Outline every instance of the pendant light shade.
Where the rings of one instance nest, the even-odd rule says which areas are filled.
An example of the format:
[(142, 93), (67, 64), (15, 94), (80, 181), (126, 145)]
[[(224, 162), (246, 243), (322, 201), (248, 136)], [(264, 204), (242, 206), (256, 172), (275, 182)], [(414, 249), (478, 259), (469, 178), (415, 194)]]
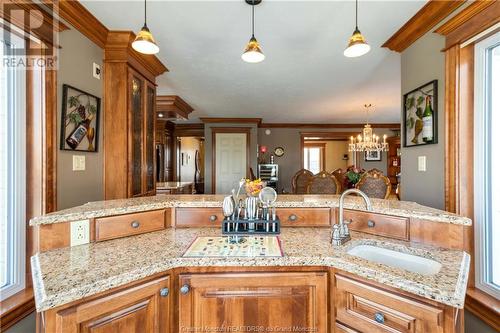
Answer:
[(363, 55), (369, 52), (371, 48), (366, 41), (364, 37), (361, 33), (358, 27), (358, 0), (356, 0), (356, 26), (354, 31), (348, 42), (348, 46), (344, 51), (344, 56), (349, 57), (358, 57)]
[(243, 61), (250, 63), (258, 63), (264, 60), (265, 56), (262, 51), (258, 42), (254, 35), (254, 10), (255, 4), (258, 4), (262, 1), (250, 0), (245, 1), (252, 6), (252, 36), (246, 46), (244, 52), (241, 57)]
[(137, 35), (132, 45), (133, 49), (140, 53), (147, 54), (156, 54), (159, 52), (159, 48), (156, 43), (151, 33), (146, 25), (144, 25)]
[(363, 55), (369, 52), (371, 48), (366, 42), (364, 37), (361, 33), (358, 28), (356, 28), (349, 40), (347, 48), (344, 51), (344, 55), (347, 57), (358, 57)]
[(138, 33), (133, 43), (132, 44), (132, 48), (138, 52), (144, 54), (148, 54), (150, 55), (159, 53), (159, 48), (154, 39), (152, 34), (147, 26), (146, 13), (146, 0), (144, 2), (144, 25)]
[(255, 37), (253, 35), (246, 47), (244, 52), (241, 57), (245, 62), (252, 63), (257, 63), (262, 61), (265, 59), (265, 55), (263, 54), (259, 44)]

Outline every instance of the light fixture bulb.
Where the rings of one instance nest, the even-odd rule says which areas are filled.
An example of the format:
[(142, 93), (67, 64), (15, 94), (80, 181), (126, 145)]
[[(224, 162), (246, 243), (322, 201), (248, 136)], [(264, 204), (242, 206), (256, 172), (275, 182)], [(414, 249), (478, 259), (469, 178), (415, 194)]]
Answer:
[(142, 28), (138, 33), (132, 45), (133, 49), (140, 53), (150, 55), (159, 53), (159, 48), (146, 24)]
[(246, 47), (244, 52), (241, 57), (243, 61), (250, 63), (258, 63), (264, 60), (265, 56), (262, 52), (262, 51), (258, 42), (254, 36), (252, 36)]
[(369, 52), (371, 48), (366, 42), (364, 37), (361, 33), (358, 28), (356, 28), (349, 40), (347, 48), (344, 51), (344, 56), (349, 57), (358, 57), (363, 55)]

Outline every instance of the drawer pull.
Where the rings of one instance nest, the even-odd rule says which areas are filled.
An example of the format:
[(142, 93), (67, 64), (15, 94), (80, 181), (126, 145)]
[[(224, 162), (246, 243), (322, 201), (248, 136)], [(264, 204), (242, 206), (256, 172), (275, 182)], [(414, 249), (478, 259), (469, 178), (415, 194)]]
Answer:
[(188, 292), (189, 294), (190, 288), (188, 284), (184, 284), (180, 289), (181, 294), (186, 295)]
[(140, 222), (136, 220), (131, 223), (131, 227), (135, 229), (139, 227), (140, 226)]
[(160, 291), (160, 296), (165, 297), (169, 295), (169, 288), (162, 288)]
[(385, 320), (384, 314), (379, 312), (376, 312), (374, 316), (374, 320), (378, 323), (379, 323), (383, 324)]
[(372, 220), (368, 220), (367, 224), (369, 228), (371, 228), (375, 227), (375, 222)]
[(297, 221), (298, 218), (297, 215), (293, 214), (291, 214), (288, 219), (289, 219), (289, 221), (293, 222)]
[(210, 215), (209, 219), (211, 222), (215, 222), (217, 219), (217, 215)]

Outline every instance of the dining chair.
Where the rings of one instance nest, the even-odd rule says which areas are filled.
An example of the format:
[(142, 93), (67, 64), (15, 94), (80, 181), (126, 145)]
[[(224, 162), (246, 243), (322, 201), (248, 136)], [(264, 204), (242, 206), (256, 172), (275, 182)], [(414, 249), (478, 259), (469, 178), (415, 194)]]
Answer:
[(311, 171), (304, 169), (300, 169), (292, 178), (292, 193), (297, 194), (306, 194), (307, 192), (307, 186), (309, 182), (309, 180), (313, 177), (313, 173)]
[(309, 181), (307, 188), (307, 194), (339, 194), (341, 190), (341, 185), (335, 176), (325, 171), (321, 171), (321, 172), (313, 176)]
[(389, 178), (384, 175), (383, 172), (377, 169), (372, 169), (363, 174), (363, 175), (356, 185), (356, 188), (364, 192), (368, 197), (384, 199), (388, 198), (391, 192), (391, 184)]

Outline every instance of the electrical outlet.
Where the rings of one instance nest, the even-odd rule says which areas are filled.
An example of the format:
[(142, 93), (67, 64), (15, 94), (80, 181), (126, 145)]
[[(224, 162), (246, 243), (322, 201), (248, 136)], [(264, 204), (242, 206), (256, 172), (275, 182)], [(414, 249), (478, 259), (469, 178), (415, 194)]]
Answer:
[(79, 220), (81, 221), (77, 221), (71, 222), (71, 230), (70, 245), (73, 246), (90, 243), (89, 242), (90, 238), (90, 231), (89, 220)]

